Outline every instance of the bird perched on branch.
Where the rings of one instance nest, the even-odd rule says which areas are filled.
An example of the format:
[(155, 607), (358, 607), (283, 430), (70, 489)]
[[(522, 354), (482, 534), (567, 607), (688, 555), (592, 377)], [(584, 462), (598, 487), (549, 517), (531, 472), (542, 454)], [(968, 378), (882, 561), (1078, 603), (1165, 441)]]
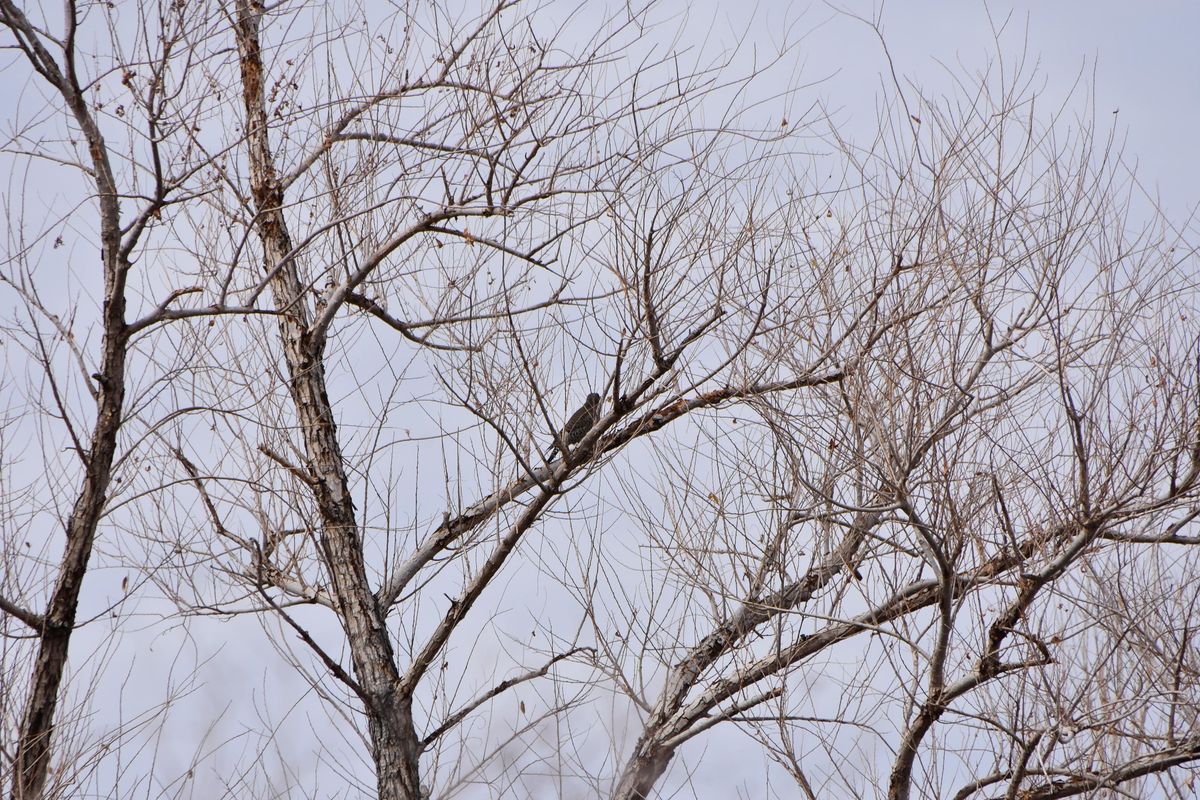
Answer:
[(587, 433), (595, 424), (599, 418), (601, 398), (598, 393), (593, 392), (588, 395), (584, 404), (570, 416), (562, 430), (559, 439), (552, 446), (547, 456), (547, 460), (552, 459), (559, 450), (559, 442), (565, 440), (566, 445), (573, 445), (582, 440)]

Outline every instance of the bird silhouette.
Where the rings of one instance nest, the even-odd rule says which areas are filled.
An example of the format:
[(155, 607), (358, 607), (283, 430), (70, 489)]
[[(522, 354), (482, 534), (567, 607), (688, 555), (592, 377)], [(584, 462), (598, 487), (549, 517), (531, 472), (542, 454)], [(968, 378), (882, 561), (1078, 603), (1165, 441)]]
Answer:
[[(588, 395), (584, 404), (569, 417), (561, 432), (561, 440), (565, 440), (567, 445), (572, 445), (580, 442), (600, 417), (601, 396), (597, 393), (593, 392)], [(552, 446), (547, 456), (547, 460), (551, 459), (559, 450), (559, 443), (557, 440)]]

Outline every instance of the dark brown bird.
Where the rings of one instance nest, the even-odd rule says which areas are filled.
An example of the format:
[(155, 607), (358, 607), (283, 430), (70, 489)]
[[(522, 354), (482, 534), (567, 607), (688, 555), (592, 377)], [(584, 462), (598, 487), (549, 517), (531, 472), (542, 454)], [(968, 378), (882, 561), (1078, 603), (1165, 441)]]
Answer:
[[(593, 392), (588, 395), (584, 404), (570, 416), (562, 430), (561, 437), (569, 445), (575, 444), (582, 440), (599, 418), (601, 398), (598, 393)], [(558, 442), (551, 446), (547, 459), (553, 458), (558, 450)]]

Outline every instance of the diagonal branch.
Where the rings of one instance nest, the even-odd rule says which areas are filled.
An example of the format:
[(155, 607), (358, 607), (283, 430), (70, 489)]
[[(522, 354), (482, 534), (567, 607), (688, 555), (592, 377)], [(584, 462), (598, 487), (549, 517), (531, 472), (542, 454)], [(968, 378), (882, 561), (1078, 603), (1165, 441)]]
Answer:
[(453, 713), (430, 733), (421, 740), (421, 748), (425, 749), (481, 706), (504, 692), (516, 686), (545, 676), (555, 664), (581, 652), (596, 652), (591, 647), (578, 647), (555, 656), (540, 668), (500, 682), (487, 692)]
[(6, 599), (4, 596), (0, 595), (0, 610), (19, 620), (35, 631), (41, 630), (45, 624), (45, 620), (42, 616)]
[[(543, 482), (551, 473), (552, 467), (544, 466), (530, 474), (519, 477), (468, 507), (456, 516), (446, 518), (425, 540), (385, 581), (376, 594), (381, 609), (389, 610), (419, 571), (449, 545), (490, 518), (509, 503)], [(593, 455), (615, 452), (637, 438), (649, 435), (691, 412), (758, 395), (835, 383), (843, 379), (844, 374), (841, 370), (826, 373), (803, 375), (794, 379), (735, 388), (727, 387), (701, 394), (690, 400), (679, 399), (646, 413), (620, 430), (597, 441), (586, 439), (576, 447), (582, 465)], [(602, 418), (595, 429), (603, 433), (612, 423), (611, 419)]]

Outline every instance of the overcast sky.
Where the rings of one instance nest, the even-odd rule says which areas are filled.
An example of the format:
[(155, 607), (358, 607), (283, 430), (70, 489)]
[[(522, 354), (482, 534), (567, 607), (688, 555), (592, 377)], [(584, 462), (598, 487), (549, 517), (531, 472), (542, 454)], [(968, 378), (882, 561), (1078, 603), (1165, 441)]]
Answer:
[(799, 50), (802, 80), (830, 77), (814, 89), (847, 115), (843, 118), (854, 127), (871, 123), (881, 72), (886, 66), (877, 37), (867, 26), (842, 12), (869, 18), (879, 16), (897, 73), (925, 91), (948, 88), (954, 75), (982, 69), (999, 50), (1010, 64), (1026, 48), (1029, 63), (1037, 63), (1050, 101), (1060, 100), (1078, 83), (1076, 108), (1085, 109), (1088, 91), (1094, 88), (1096, 118), (1103, 126), (1116, 111), (1117, 131), (1125, 137), (1127, 158), (1138, 166), (1138, 175), (1149, 193), (1158, 192), (1171, 217), (1182, 221), (1200, 196), (1200, 163), (1195, 154), (1196, 131), (1200, 126), (1200, 51), (1195, 38), (1200, 28), (1200, 4), (1189, 0), (1158, 0), (1138, 3), (1119, 0), (1028, 0), (1024, 2), (981, 2), (941, 0), (865, 1), (796, 3), (785, 0), (700, 0), (689, 4), (689, 29), (697, 32), (710, 24), (717, 35), (732, 42), (731, 31), (746, 30), (745, 43), (764, 47), (780, 41), (784, 30), (805, 35)]
[[(819, 98), (847, 131), (866, 137), (874, 129), (875, 109), (887, 63), (878, 38), (868, 26), (841, 11), (879, 19), (898, 76), (932, 95), (952, 86), (956, 77), (979, 72), (999, 53), (1013, 60), (1024, 50), (1030, 63), (1036, 62), (1050, 108), (1058, 108), (1074, 86), (1074, 109), (1086, 114), (1093, 91), (1095, 117), (1101, 126), (1115, 125), (1129, 165), (1137, 167), (1140, 184), (1150, 196), (1158, 196), (1169, 219), (1198, 231), (1188, 220), (1200, 197), (1200, 170), (1193, 144), (1200, 121), (1200, 2), (1193, 0), (1146, 2), (1082, 0), (1038, 0), (984, 3), (967, 0), (896, 0), (892, 2), (796, 3), (785, 0), (672, 0), (657, 9), (657, 18), (682, 21), (686, 32), (680, 45), (717, 54), (738, 45), (743, 58), (774, 52), (789, 36), (800, 41), (778, 73), (799, 83), (816, 82), (795, 101), (799, 107)], [(260, 669), (245, 670), (245, 653), (222, 645), (227, 641), (263, 642), (256, 624), (243, 619), (220, 625), (197, 624), (186, 636), (181, 629), (145, 629), (146, 646), (136, 653), (139, 663), (131, 673), (119, 656), (110, 678), (115, 696), (128, 692), (145, 672), (162, 674), (173, 663), (181, 641), (189, 642), (190, 659), (208, 662), (201, 672), (208, 686), (196, 696), (203, 715), (239, 702), (264, 679)], [(736, 742), (737, 736), (706, 740), (710, 752), (701, 760), (699, 748), (686, 754), (688, 764), (698, 770), (691, 788), (709, 781), (753, 797), (754, 787), (742, 781), (736, 755), (712, 752), (715, 741)], [(296, 728), (280, 727), (281, 750), (304, 746), (312, 731), (310, 723)], [(105, 645), (107, 632), (95, 626), (74, 645), (80, 654)], [(0, 92), (5, 118), (22, 86), (6, 76)], [(106, 577), (110, 585), (92, 596), (110, 596), (118, 578)], [(333, 787), (340, 779), (330, 773), (323, 785)], [(731, 786), (727, 780), (731, 768), (740, 780)], [(235, 709), (230, 716), (249, 715), (249, 708)], [(281, 690), (274, 699), (284, 703), (289, 700)], [(348, 753), (361, 743), (350, 742), (345, 749)], [(122, 646), (141, 638), (135, 632)], [(305, 690), (295, 678), (297, 693)]]

